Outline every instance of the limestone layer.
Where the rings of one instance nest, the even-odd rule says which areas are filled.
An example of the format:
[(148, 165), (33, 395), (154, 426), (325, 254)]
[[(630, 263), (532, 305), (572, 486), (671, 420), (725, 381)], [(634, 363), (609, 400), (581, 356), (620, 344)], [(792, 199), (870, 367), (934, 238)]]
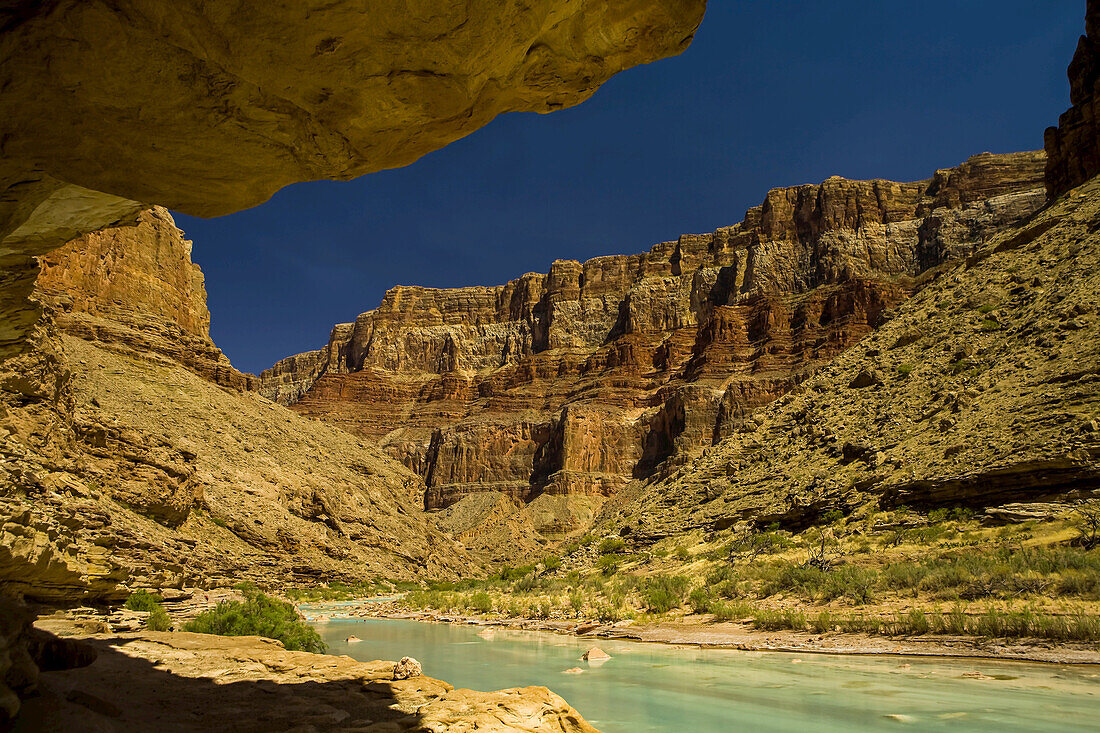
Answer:
[(211, 341), (202, 272), (190, 261), (190, 247), (165, 210), (155, 207), (141, 214), (138, 223), (84, 235), (45, 256), (35, 295), (46, 310), (20, 356), (0, 362), (0, 592), (15, 592), (42, 602), (103, 601), (123, 597), (135, 586), (168, 588), (228, 584), (247, 578), (263, 584), (309, 582), (318, 579), (469, 572), (473, 567), (462, 549), (429, 527), (421, 515), (422, 481), (370, 443), (299, 416), (246, 390), (256, 379), (236, 371)]
[(632, 479), (650, 476), (658, 465), (679, 461), (730, 433), (749, 413), (789, 390), (886, 319), (931, 269), (969, 255), (991, 236), (1034, 213), (1044, 202), (1042, 153), (977, 156), (916, 183), (830, 179), (824, 183), (774, 190), (737, 225), (656, 245), (646, 254), (554, 262), (548, 274), (527, 274), (502, 286), (438, 290), (404, 286), (389, 290), (379, 307), (333, 329), (327, 347), (282, 361), (261, 375), (262, 392), (298, 411), (376, 440), (426, 480), (428, 508), (446, 507), (474, 492), (497, 491), (526, 502), (541, 494), (610, 496)]

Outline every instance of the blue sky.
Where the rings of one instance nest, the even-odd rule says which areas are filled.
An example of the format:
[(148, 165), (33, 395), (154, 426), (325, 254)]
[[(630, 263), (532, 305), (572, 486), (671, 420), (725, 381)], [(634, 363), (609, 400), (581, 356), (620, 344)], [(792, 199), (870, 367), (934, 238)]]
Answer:
[(193, 256), (206, 272), (214, 339), (240, 369), (257, 372), (285, 356), (324, 345), (330, 328), (376, 306), (387, 288), (400, 284), (449, 287), (498, 284), (530, 271), (545, 272), (553, 259), (637, 252), (686, 232), (704, 232), (735, 223), (773, 187), (816, 182), (831, 176), (919, 180), (981, 151), (1004, 152), (1041, 148), (1043, 132), (1068, 105), (1067, 65), (1083, 28), (1085, 0), (795, 2), (791, 0), (713, 0), (694, 43), (682, 56), (620, 73), (581, 106), (547, 115), (511, 114), (404, 169), (376, 173), (351, 182), (313, 182), (289, 187), (254, 209), (209, 221), (176, 214), (177, 222), (195, 243)]

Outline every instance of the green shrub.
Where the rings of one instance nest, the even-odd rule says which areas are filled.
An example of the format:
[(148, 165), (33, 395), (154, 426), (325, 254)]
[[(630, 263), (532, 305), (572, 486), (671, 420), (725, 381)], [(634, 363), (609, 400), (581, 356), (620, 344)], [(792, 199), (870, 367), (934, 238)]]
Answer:
[(918, 609), (913, 609), (908, 612), (907, 621), (908, 629), (909, 633), (920, 635), (929, 633), (932, 629), (931, 623), (925, 613)]
[(520, 579), (534, 572), (536, 568), (534, 565), (526, 565), (513, 568), (506, 565), (501, 567), (493, 577), (493, 579), (508, 582), (512, 582)]
[(720, 601), (711, 601), (708, 610), (715, 616), (716, 620), (722, 622), (745, 618), (752, 615), (752, 609), (748, 604), (742, 603), (731, 603)]
[(997, 320), (990, 318), (984, 318), (979, 329), (984, 332), (994, 332), (1002, 329), (1002, 325)]
[(883, 584), (887, 589), (899, 591), (916, 591), (924, 577), (928, 574), (928, 570), (924, 565), (908, 562), (890, 563), (883, 568), (881, 575)]
[(1100, 546), (1100, 500), (1092, 499), (1078, 502), (1074, 509), (1073, 516), (1073, 525), (1078, 534), (1077, 543), (1087, 549), (1092, 549)]
[(809, 621), (811, 630), (817, 633), (825, 633), (833, 630), (836, 624), (831, 613), (827, 611), (822, 611), (813, 619)]
[(757, 532), (752, 530), (742, 533), (733, 538), (727, 546), (728, 561), (732, 562), (738, 557), (751, 561), (762, 555), (775, 554), (791, 547), (793, 543), (787, 536), (776, 531)]
[(808, 626), (803, 612), (791, 610), (785, 610), (781, 611), (766, 609), (756, 611), (753, 615), (753, 624), (758, 628), (766, 630), (781, 630), (785, 629), (798, 630), (803, 630)]
[(908, 363), (905, 363), (898, 365), (897, 370), (898, 376), (902, 378), (906, 378), (915, 370), (915, 365)]
[(123, 606), (129, 610), (146, 612), (149, 614), (146, 620), (146, 628), (152, 631), (170, 631), (172, 626), (170, 618), (162, 605), (163, 599), (160, 595), (143, 590), (139, 590), (131, 594)]
[(164, 608), (159, 605), (151, 611), (146, 621), (146, 627), (152, 631), (170, 631), (172, 627), (171, 621), (167, 613)]
[(229, 636), (256, 635), (281, 641), (288, 650), (297, 651), (323, 652), (327, 647), (313, 628), (300, 620), (294, 607), (289, 603), (272, 598), (258, 591), (249, 591), (245, 601), (225, 601), (218, 603), (215, 608), (206, 610), (182, 627), (185, 631)]
[(700, 587), (692, 590), (688, 597), (688, 603), (694, 613), (699, 614), (707, 612), (711, 602), (710, 593), (704, 588)]
[(584, 612), (586, 598), (583, 592), (579, 590), (572, 590), (569, 595), (569, 605), (574, 614), (579, 617)]
[(523, 593), (530, 593), (540, 586), (538, 580), (533, 573), (517, 580), (513, 583), (512, 588), (514, 592)]
[(642, 600), (648, 610), (655, 613), (664, 613), (683, 605), (685, 595), (690, 584), (690, 579), (682, 575), (659, 575), (648, 579), (641, 589)]
[(619, 568), (624, 558), (624, 555), (614, 554), (608, 554), (600, 557), (596, 564), (597, 568), (605, 575), (613, 575)]
[(552, 555), (544, 558), (542, 562), (544, 568), (546, 572), (552, 572), (561, 567), (562, 561), (560, 557)]
[(609, 537), (600, 541), (598, 548), (599, 555), (607, 555), (620, 553), (626, 548), (626, 543), (623, 539), (616, 537)]
[(160, 595), (149, 592), (145, 590), (137, 590), (128, 597), (124, 604), (124, 608), (135, 611), (151, 612), (159, 608), (163, 610), (161, 604), (164, 600)]
[(854, 566), (846, 565), (827, 573), (820, 594), (821, 599), (825, 601), (841, 598), (846, 598), (856, 604), (865, 604), (874, 601), (874, 589), (878, 577), (875, 571)]
[(479, 591), (474, 593), (467, 597), (465, 605), (467, 609), (480, 613), (489, 613), (492, 609), (492, 600), (488, 593), (483, 591)]

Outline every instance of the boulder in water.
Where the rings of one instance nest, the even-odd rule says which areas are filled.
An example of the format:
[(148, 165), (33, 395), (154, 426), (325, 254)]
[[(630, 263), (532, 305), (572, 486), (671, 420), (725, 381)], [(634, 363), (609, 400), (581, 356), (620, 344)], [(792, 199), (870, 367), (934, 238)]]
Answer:
[(402, 680), (423, 675), (422, 666), (418, 661), (410, 657), (404, 657), (394, 666), (393, 677), (394, 680)]
[(593, 647), (583, 654), (582, 660), (590, 662), (603, 662), (609, 660), (611, 656), (598, 647)]
[(353, 635), (350, 636), (349, 636), (344, 640), (348, 643), (355, 643), (363, 641), (358, 637)]

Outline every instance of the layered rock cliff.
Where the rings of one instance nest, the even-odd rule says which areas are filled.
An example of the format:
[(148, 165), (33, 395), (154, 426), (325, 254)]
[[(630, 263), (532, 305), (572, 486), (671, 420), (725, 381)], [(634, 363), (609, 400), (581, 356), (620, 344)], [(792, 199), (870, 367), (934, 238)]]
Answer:
[(333, 329), (327, 348), (283, 360), (261, 375), (261, 391), (300, 412), (376, 440), (426, 481), (425, 506), (440, 509), (478, 491), (496, 491), (526, 502), (542, 495), (612, 495), (629, 482), (729, 435), (752, 411), (783, 394), (868, 333), (911, 294), (923, 272), (971, 254), (999, 232), (1034, 213), (1044, 202), (1042, 153), (978, 156), (917, 183), (831, 179), (821, 184), (773, 190), (738, 225), (657, 245), (641, 255), (599, 257), (587, 262), (555, 261), (546, 275), (528, 274), (503, 286), (440, 290), (412, 287), (392, 288), (377, 308)]
[(1094, 496), (1100, 481), (1100, 306), (1100, 178), (1093, 178), (1022, 224), (994, 236), (967, 260), (942, 269), (884, 325), (790, 393), (758, 411), (729, 436), (690, 463), (654, 481), (634, 484), (605, 507), (602, 525), (644, 542), (695, 530), (720, 531), (740, 523), (801, 529), (834, 510), (847, 514), (870, 503), (872, 509), (962, 507), (981, 510), (1015, 502), (1065, 502)]
[(123, 597), (135, 586), (172, 587), (227, 584), (246, 577), (262, 583), (304, 582), (322, 578), (466, 573), (474, 567), (462, 548), (428, 526), (421, 514), (422, 482), (371, 443), (301, 417), (244, 389), (254, 378), (236, 371), (209, 338), (209, 316), (201, 271), (190, 260), (190, 246), (162, 208), (143, 212), (138, 223), (82, 236), (45, 257), (37, 293), (48, 315), (36, 329), (37, 343), (20, 358), (4, 361), (0, 375), (0, 590), (47, 602), (100, 601)]
[(1049, 195), (1053, 198), (1087, 181), (1100, 172), (1100, 2), (1089, 0), (1086, 15), (1086, 34), (1082, 36), (1068, 69), (1070, 89), (1071, 108), (1061, 115), (1057, 126), (1047, 129), (1045, 139), (1048, 162), (1046, 174)]
[(211, 340), (204, 278), (200, 268), (190, 260), (192, 243), (185, 239), (166, 209), (154, 207), (140, 214), (137, 225), (109, 228), (79, 237), (40, 258), (41, 271), (36, 284), (37, 298), (53, 307), (56, 322), (65, 333), (138, 353), (151, 352), (172, 358), (210, 381), (243, 390), (255, 386), (255, 378), (237, 371)]

